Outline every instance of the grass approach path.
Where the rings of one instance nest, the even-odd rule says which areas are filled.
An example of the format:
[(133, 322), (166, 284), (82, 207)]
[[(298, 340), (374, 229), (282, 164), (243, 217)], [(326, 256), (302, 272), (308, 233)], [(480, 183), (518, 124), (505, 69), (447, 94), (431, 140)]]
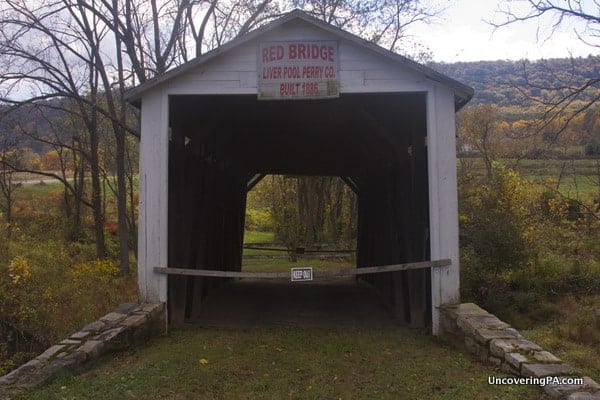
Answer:
[(246, 281), (224, 286), (205, 307), (204, 322), (183, 330), (172, 330), (168, 336), (156, 339), (145, 346), (100, 361), (83, 373), (63, 376), (50, 385), (25, 393), (21, 399), (149, 399), (441, 399), (507, 399), (532, 400), (545, 398), (539, 388), (532, 386), (496, 386), (488, 384), (488, 377), (503, 375), (479, 363), (462, 349), (447, 345), (433, 338), (427, 330), (401, 327), (387, 315), (378, 298), (371, 293), (368, 286), (341, 279), (340, 281), (296, 285)]
[(199, 328), (171, 332), (168, 336), (154, 340), (145, 346), (104, 360), (86, 372), (73, 376), (64, 376), (48, 386), (25, 393), (21, 399), (112, 399), (353, 399), (489, 399), (524, 400), (545, 399), (540, 389), (532, 386), (493, 386), (488, 384), (488, 375), (502, 375), (480, 364), (462, 351), (439, 343), (425, 331), (400, 328), (339, 328), (335, 329), (283, 327), (240, 330)]

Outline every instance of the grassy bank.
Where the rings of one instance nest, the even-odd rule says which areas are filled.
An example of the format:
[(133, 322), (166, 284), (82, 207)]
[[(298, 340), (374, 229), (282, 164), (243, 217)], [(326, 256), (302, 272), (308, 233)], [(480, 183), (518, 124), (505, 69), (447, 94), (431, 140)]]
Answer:
[(594, 310), (600, 306), (600, 294), (590, 296), (566, 296), (550, 305), (542, 305), (554, 310), (555, 317), (548, 321), (535, 324), (530, 329), (522, 330), (523, 335), (539, 344), (545, 349), (574, 365), (585, 375), (600, 379), (600, 323), (595, 321)]

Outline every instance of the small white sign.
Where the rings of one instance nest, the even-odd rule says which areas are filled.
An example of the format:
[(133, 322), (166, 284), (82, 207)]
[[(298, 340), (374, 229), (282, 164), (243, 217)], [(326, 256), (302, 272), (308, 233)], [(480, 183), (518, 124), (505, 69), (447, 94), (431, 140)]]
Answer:
[(291, 271), (291, 281), (312, 281), (313, 279), (313, 271), (312, 267), (305, 267), (301, 268), (292, 268)]
[(327, 41), (310, 40), (306, 41), (288, 41), (266, 42), (259, 43), (258, 50), (258, 100), (306, 99), (339, 97), (339, 54), (337, 41)]

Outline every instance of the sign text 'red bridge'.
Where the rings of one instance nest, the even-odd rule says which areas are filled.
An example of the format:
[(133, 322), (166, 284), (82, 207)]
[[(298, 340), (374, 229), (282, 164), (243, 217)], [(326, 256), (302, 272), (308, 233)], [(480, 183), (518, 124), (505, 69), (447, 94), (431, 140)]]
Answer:
[(303, 99), (339, 97), (339, 54), (337, 41), (281, 41), (279, 42), (263, 42), (259, 44), (258, 64), (258, 99), (264, 100), (275, 99)]

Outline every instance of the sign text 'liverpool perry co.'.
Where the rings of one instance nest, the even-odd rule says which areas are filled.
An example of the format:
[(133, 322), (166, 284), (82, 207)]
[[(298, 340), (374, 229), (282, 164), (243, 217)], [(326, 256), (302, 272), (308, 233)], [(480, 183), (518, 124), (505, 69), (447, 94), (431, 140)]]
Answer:
[(339, 54), (337, 41), (275, 41), (260, 43), (258, 51), (258, 98), (262, 100), (279, 99), (301, 99), (339, 97)]

